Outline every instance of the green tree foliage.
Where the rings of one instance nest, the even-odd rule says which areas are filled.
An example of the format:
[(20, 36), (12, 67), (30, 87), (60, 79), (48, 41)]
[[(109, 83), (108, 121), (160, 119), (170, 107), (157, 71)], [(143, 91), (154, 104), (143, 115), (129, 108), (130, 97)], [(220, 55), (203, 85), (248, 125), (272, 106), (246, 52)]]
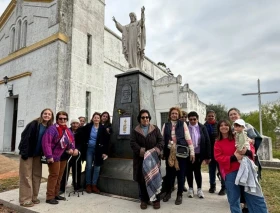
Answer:
[(206, 111), (211, 110), (215, 111), (216, 115), (216, 120), (218, 121), (222, 119), (228, 119), (227, 112), (228, 111), (224, 104), (218, 103), (220, 104), (211, 104), (207, 105), (206, 110)]
[[(262, 105), (262, 121), (263, 135), (265, 135), (269, 137), (271, 137), (273, 143), (275, 143), (276, 139), (275, 129), (280, 126), (280, 98), (279, 100), (272, 102), (267, 103)], [(260, 130), (259, 125), (259, 112), (257, 111), (253, 111), (253, 112), (242, 114), (242, 118), (248, 123), (249, 123), (255, 127), (258, 131)]]

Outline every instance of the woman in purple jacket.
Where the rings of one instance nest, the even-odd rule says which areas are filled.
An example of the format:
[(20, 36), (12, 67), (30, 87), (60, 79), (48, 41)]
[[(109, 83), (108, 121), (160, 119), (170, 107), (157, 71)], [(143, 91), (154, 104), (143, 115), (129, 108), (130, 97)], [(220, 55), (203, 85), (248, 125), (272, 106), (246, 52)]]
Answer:
[(59, 111), (56, 116), (56, 123), (47, 129), (43, 137), (42, 142), (42, 146), (44, 154), (47, 159), (49, 169), (49, 173), (47, 185), (46, 199), (46, 203), (53, 204), (58, 204), (58, 200), (64, 200), (65, 198), (59, 195), (60, 183), (66, 165), (66, 161), (60, 161), (60, 158), (64, 151), (69, 152), (67, 153), (74, 156), (78, 155), (78, 151), (75, 147), (75, 143), (73, 133), (67, 128), (68, 115), (65, 111)]

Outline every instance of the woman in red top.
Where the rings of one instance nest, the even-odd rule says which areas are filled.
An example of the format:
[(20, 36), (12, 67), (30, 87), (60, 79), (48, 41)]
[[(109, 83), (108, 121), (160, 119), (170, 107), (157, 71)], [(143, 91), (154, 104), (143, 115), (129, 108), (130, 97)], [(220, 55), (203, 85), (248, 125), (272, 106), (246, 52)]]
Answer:
[[(242, 211), (240, 205), (240, 191), (245, 189), (243, 186), (235, 185), (235, 181), (240, 165), (239, 160), (242, 160), (243, 156), (245, 155), (251, 158), (254, 153), (254, 147), (255, 146), (251, 145), (251, 150), (247, 150), (245, 147), (242, 151), (237, 151), (235, 147), (235, 142), (234, 138), (229, 121), (225, 120), (220, 120), (217, 126), (218, 132), (218, 137), (216, 142), (214, 146), (214, 156), (216, 160), (219, 164), (222, 174), (225, 179), (225, 184), (227, 192), (228, 201), (230, 205), (230, 209), (232, 213), (241, 213)], [(250, 194), (245, 191), (245, 199), (248, 206), (249, 212), (260, 213), (268, 213), (265, 201), (263, 196), (258, 196)]]

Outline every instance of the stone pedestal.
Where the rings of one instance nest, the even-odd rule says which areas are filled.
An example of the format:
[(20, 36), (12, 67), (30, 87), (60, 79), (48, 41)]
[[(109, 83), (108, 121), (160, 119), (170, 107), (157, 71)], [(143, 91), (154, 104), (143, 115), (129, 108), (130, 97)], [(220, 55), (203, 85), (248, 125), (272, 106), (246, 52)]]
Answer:
[(99, 186), (101, 191), (126, 197), (137, 198), (139, 197), (138, 184), (133, 181), (133, 168), (132, 161), (133, 153), (130, 144), (130, 136), (133, 129), (138, 125), (137, 116), (141, 109), (147, 109), (150, 113), (152, 118), (151, 123), (156, 124), (155, 111), (153, 95), (152, 82), (153, 78), (150, 76), (138, 70), (127, 72), (114, 76), (117, 78), (117, 82), (112, 125), (113, 131), (111, 139), (109, 159), (104, 162), (100, 176)]

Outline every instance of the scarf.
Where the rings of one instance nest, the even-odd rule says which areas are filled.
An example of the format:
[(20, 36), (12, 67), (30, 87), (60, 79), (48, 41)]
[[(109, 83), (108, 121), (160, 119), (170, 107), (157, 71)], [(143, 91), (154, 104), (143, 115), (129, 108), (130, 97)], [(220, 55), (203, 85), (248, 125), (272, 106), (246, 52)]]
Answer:
[(199, 137), (200, 134), (199, 133), (197, 130), (198, 128), (198, 124), (195, 124), (193, 127), (190, 123), (189, 127), (190, 133), (194, 148), (198, 147)]
[[(59, 136), (58, 136), (60, 139), (61, 140), (61, 144), (63, 144), (63, 147), (61, 148), (65, 148), (67, 146), (66, 141), (70, 142), (68, 143), (73, 143), (74, 141), (73, 135), (71, 134), (71, 130), (69, 129), (68, 128), (66, 125), (62, 125), (56, 124), (56, 126)], [(65, 138), (66, 136), (67, 138), (67, 139)]]

